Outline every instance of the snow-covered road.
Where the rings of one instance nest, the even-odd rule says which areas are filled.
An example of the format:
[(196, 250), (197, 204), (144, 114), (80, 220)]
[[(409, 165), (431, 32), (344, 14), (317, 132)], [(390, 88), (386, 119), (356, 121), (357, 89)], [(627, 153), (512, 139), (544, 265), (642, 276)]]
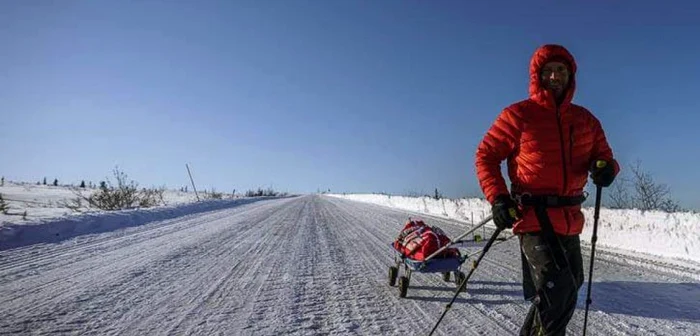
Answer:
[[(451, 299), (455, 285), (443, 282), (439, 274), (413, 274), (407, 298), (398, 298), (398, 288), (388, 286), (387, 271), (393, 260), (389, 245), (409, 215), (416, 214), (335, 198), (314, 195), (262, 201), (104, 233), (83, 236), (56, 244), (38, 244), (0, 252), (0, 334), (184, 335), (317, 335), (340, 334), (382, 335), (426, 335), (439, 317), (446, 303)], [(700, 283), (695, 270), (598, 250), (594, 274), (593, 299), (589, 321), (589, 335), (700, 335)], [(528, 307), (520, 288), (520, 259), (515, 238), (493, 247), (438, 329), (438, 335), (515, 335)], [(581, 334), (586, 292), (584, 287), (579, 294), (579, 307), (568, 329), (573, 336)], [(438, 225), (454, 237), (466, 229), (463, 223), (423, 216), (430, 225)], [(584, 259), (587, 278), (589, 262)]]

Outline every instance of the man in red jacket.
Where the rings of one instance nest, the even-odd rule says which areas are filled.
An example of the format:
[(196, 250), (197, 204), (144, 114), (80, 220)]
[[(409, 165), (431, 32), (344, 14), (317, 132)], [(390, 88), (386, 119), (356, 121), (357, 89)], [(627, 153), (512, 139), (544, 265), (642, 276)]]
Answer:
[[(523, 286), (525, 298), (533, 303), (520, 332), (521, 335), (565, 335), (567, 325), (575, 309), (578, 290), (582, 286), (584, 276), (579, 236), (582, 231), (584, 222), (581, 205), (585, 200), (584, 189), (589, 172), (594, 184), (606, 187), (610, 185), (620, 170), (598, 119), (584, 107), (572, 103), (576, 85), (575, 77), (577, 66), (573, 57), (563, 46), (550, 44), (542, 46), (535, 51), (530, 63), (529, 98), (509, 106), (500, 113), (478, 147), (476, 154), (476, 172), (482, 190), (491, 204), (494, 223), (501, 229), (510, 228), (519, 236), (523, 268)], [(506, 158), (511, 187), (510, 193), (501, 174), (500, 165)]]

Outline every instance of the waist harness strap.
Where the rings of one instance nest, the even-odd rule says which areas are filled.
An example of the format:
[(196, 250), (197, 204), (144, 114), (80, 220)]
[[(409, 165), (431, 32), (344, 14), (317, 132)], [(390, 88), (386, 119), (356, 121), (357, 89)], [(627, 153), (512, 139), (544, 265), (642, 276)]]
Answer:
[(528, 206), (533, 207), (541, 228), (543, 237), (550, 249), (557, 268), (558, 270), (569, 268), (569, 263), (564, 250), (554, 230), (550, 219), (547, 212), (547, 208), (553, 208), (580, 205), (586, 200), (587, 195), (569, 196), (547, 195), (533, 195), (526, 193), (514, 196), (517, 202), (523, 206)]
[(574, 196), (543, 195), (533, 195), (526, 193), (513, 195), (514, 197), (521, 205), (526, 206), (540, 207), (551, 208), (573, 206), (579, 205), (586, 201), (587, 195), (585, 194)]

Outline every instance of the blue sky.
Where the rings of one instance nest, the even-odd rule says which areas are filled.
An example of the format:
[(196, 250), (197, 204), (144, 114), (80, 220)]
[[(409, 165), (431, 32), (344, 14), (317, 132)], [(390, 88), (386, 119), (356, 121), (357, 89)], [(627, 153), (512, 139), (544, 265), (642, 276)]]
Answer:
[(184, 163), (189, 163), (200, 189), (213, 187), (227, 191), (271, 186), (279, 190), (304, 193), (324, 189), (339, 192), (431, 193), (436, 187), (447, 196), (481, 195), (474, 172), (474, 152), (479, 141), (502, 108), (527, 96), (528, 62), (535, 48), (544, 43), (563, 43), (579, 62), (578, 90), (574, 101), (589, 108), (601, 120), (618, 159), (626, 166), (638, 159), (657, 180), (671, 186), (674, 197), (689, 207), (700, 208), (700, 138), (697, 128), (700, 123), (700, 42), (700, 4), (688, 1), (669, 5), (659, 1), (603, 1), (572, 3), (535, 2), (390, 1), (0, 1), (0, 141), (3, 145), (0, 173), (10, 179), (36, 181), (44, 177), (69, 182), (104, 179), (116, 164), (142, 185), (184, 186), (189, 183)]

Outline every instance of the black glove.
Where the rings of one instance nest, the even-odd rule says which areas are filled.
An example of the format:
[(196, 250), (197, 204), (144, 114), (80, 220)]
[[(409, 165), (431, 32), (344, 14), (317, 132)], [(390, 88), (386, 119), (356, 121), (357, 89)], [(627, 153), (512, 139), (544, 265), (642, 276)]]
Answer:
[(591, 178), (594, 184), (599, 186), (606, 187), (611, 185), (615, 178), (615, 172), (613, 163), (602, 160), (596, 160), (591, 164), (590, 173)]
[(509, 195), (498, 195), (495, 200), (492, 207), (493, 220), (495, 224), (499, 230), (503, 230), (507, 228), (512, 228), (514, 223), (522, 216), (518, 209), (517, 205)]

